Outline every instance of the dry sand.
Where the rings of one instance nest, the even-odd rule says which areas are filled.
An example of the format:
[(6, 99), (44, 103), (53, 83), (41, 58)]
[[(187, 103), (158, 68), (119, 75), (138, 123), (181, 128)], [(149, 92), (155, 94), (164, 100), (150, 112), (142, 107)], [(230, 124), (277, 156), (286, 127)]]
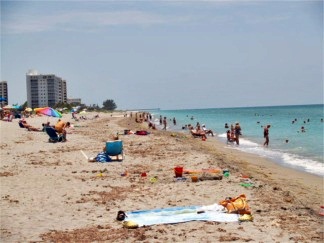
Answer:
[[(149, 136), (121, 135), (124, 145), (125, 157), (123, 162), (103, 163), (89, 163), (80, 150), (90, 157), (96, 156), (101, 150), (107, 140), (111, 140), (117, 131), (121, 132), (125, 129), (137, 130), (142, 129), (148, 130), (147, 125), (135, 123), (132, 118), (125, 118), (120, 114), (100, 114), (100, 118), (74, 122), (75, 127), (69, 130), (67, 143), (49, 143), (47, 134), (40, 132), (31, 132), (19, 127), (17, 119), (12, 122), (0, 122), (1, 136), (1, 166), (0, 170), (1, 190), (1, 242), (193, 242), (323, 242), (323, 217), (318, 214), (323, 201), (323, 178), (285, 168), (259, 157), (239, 152), (210, 138), (205, 141), (193, 138), (188, 134), (179, 134), (166, 131), (153, 131)], [(216, 203), (228, 197), (234, 197), (242, 194), (246, 195), (254, 217), (254, 222), (232, 223), (206, 222), (198, 221), (175, 224), (147, 226), (136, 229), (125, 229), (116, 218), (118, 210), (130, 211), (142, 209), (151, 209), (177, 206), (208, 205)], [(189, 169), (218, 168), (228, 168), (231, 174), (229, 178), (201, 181), (194, 183), (189, 179), (183, 182), (175, 182), (173, 169), (177, 164)], [(57, 119), (44, 117), (27, 118), (28, 123), (37, 127), (47, 120), (54, 124)], [(254, 187), (246, 188), (240, 185), (241, 174), (249, 176), (254, 183)], [(157, 175), (158, 181), (152, 184), (148, 179)], [(148, 178), (143, 180), (140, 176), (141, 172), (147, 172)], [(64, 115), (63, 120), (70, 121), (70, 115)], [(126, 169), (129, 176), (120, 176)], [(94, 114), (87, 114), (89, 119)]]

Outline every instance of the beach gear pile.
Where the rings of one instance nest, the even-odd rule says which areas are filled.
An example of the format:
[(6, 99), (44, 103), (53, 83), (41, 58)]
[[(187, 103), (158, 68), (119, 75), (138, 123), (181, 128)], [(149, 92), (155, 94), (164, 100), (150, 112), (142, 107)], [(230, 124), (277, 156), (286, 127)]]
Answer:
[(110, 162), (113, 160), (104, 152), (100, 152), (95, 158), (96, 161), (99, 162), (103, 162), (101, 163), (106, 162)]
[(224, 200), (220, 201), (220, 203), (219, 204), (223, 206), (228, 212), (229, 213), (237, 213), (242, 215), (247, 214), (251, 214), (251, 211), (247, 203), (246, 196), (243, 194), (239, 196), (234, 198), (229, 197)]

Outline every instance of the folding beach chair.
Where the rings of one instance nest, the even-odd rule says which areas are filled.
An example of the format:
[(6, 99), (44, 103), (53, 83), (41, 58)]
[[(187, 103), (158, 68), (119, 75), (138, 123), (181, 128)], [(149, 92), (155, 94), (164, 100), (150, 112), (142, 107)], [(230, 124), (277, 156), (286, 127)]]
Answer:
[(58, 142), (62, 142), (63, 140), (63, 135), (58, 134), (53, 127), (46, 127), (45, 130), (46, 132), (49, 136), (49, 142), (54, 142), (52, 143)]
[[(106, 154), (111, 157), (112, 156), (116, 156), (116, 157), (118, 161), (122, 161), (124, 159), (123, 148), (123, 142), (120, 140), (117, 140), (113, 141), (107, 141), (106, 144)], [(120, 154), (122, 158), (121, 159), (119, 158)]]

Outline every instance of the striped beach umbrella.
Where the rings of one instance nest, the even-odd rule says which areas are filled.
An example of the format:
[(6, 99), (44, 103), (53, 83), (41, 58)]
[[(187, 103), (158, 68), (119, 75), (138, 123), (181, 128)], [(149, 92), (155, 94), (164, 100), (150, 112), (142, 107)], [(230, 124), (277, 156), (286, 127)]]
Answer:
[(45, 107), (41, 108), (35, 108), (34, 110), (36, 114), (39, 113), (39, 114), (43, 114), (47, 116), (56, 117), (61, 118), (62, 116), (62, 114), (56, 110), (50, 107)]

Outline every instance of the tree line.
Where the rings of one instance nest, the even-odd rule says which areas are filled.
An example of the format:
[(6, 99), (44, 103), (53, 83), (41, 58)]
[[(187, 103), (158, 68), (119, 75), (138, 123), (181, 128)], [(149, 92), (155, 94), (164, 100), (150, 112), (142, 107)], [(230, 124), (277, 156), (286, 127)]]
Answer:
[[(67, 110), (71, 110), (76, 106), (80, 106), (80, 109), (86, 109), (90, 111), (95, 110), (101, 110), (112, 111), (116, 109), (118, 107), (113, 99), (108, 99), (104, 101), (103, 102), (102, 107), (100, 107), (96, 104), (90, 105), (88, 106), (84, 104), (70, 104), (61, 102), (56, 104), (53, 108), (56, 109), (60, 109), (64, 108)], [(21, 105), (21, 109), (24, 110), (26, 107), (27, 109), (27, 100), (25, 103)]]

